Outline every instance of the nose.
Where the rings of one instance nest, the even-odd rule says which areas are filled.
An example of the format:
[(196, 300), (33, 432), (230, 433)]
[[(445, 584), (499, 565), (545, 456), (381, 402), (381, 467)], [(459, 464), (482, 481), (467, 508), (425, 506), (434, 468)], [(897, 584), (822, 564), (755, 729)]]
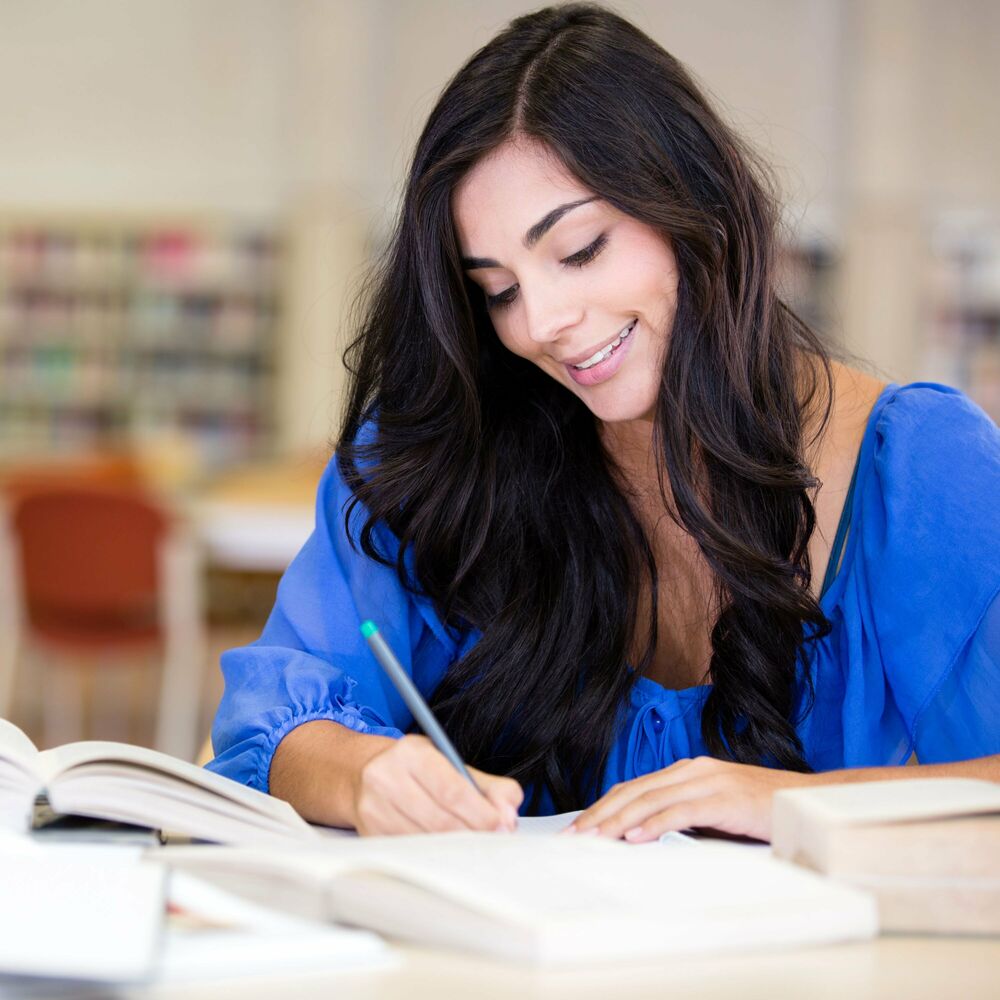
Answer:
[(528, 293), (522, 284), (520, 291), (523, 297), (528, 337), (537, 344), (545, 344), (557, 341), (562, 334), (580, 323), (583, 317), (584, 307), (581, 297), (568, 291), (564, 292), (552, 287), (536, 287)]

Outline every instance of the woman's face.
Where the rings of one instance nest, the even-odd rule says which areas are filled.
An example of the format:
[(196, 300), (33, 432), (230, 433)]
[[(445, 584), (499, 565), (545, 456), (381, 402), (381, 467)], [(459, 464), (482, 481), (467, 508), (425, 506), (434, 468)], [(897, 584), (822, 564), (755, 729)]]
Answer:
[(496, 334), (508, 350), (532, 362), (579, 397), (601, 422), (619, 422), (651, 417), (657, 398), (660, 368), (675, 314), (678, 280), (675, 257), (669, 244), (652, 228), (620, 212), (581, 185), (544, 145), (524, 139), (504, 144), (469, 171), (454, 193), (452, 208), (466, 274), (483, 289)]

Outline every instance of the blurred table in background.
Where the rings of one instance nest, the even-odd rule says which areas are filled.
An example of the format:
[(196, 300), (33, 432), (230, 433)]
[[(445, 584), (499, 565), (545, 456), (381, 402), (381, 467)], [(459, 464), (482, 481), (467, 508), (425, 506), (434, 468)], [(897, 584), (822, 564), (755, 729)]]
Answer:
[(211, 567), (281, 574), (295, 556), (313, 529), (316, 489), (328, 457), (311, 455), (240, 467), (219, 475), (213, 479), (191, 499), (188, 510), (196, 532), (205, 549), (206, 560)]

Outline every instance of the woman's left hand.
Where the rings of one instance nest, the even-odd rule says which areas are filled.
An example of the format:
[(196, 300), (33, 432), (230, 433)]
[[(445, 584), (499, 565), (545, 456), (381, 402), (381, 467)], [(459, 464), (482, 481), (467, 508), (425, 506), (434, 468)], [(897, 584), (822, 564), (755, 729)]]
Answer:
[(679, 760), (669, 767), (614, 786), (600, 799), (580, 814), (565, 832), (596, 832), (602, 836), (638, 843), (654, 841), (663, 833), (695, 827), (710, 828), (730, 834), (770, 841), (772, 796), (774, 791), (818, 783), (823, 778), (816, 774), (805, 774), (719, 760), (709, 757)]

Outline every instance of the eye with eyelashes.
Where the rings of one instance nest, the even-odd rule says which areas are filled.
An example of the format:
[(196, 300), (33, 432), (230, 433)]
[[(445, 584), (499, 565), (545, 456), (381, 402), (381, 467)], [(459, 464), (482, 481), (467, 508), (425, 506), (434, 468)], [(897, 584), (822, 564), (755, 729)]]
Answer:
[[(560, 261), (562, 265), (569, 267), (582, 267), (591, 262), (603, 250), (607, 243), (607, 235), (601, 234), (594, 242), (581, 250)], [(485, 296), (487, 308), (493, 310), (501, 309), (512, 304), (516, 296), (519, 285), (515, 284), (497, 294)]]

